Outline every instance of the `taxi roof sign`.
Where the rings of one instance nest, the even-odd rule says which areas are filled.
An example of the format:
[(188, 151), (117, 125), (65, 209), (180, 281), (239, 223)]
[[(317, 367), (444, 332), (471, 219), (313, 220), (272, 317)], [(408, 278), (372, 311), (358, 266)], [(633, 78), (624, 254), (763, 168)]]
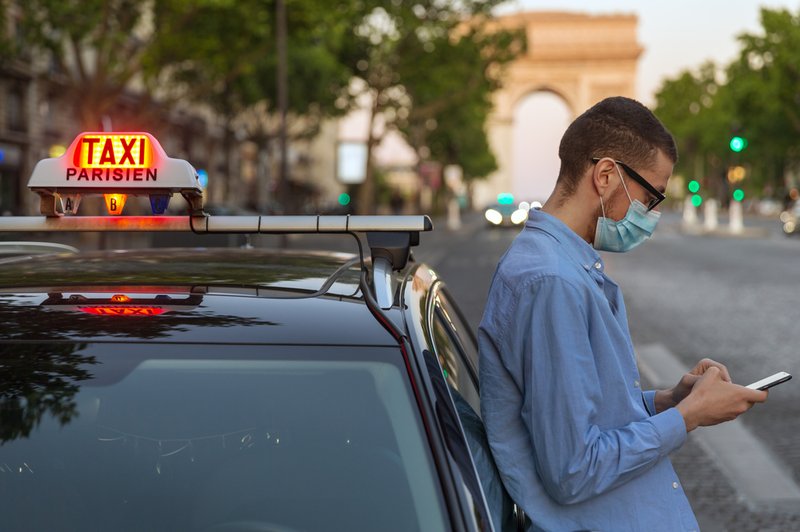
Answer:
[(202, 213), (202, 190), (196, 170), (187, 161), (168, 157), (155, 137), (148, 133), (140, 132), (111, 133), (105, 132), (86, 132), (79, 135), (61, 157), (42, 159), (35, 167), (28, 184), (29, 188), (41, 195), (41, 213), (47, 216), (61, 216), (64, 212), (60, 196), (71, 194), (103, 194), (114, 193), (142, 195), (181, 193), (189, 202), (192, 214)]

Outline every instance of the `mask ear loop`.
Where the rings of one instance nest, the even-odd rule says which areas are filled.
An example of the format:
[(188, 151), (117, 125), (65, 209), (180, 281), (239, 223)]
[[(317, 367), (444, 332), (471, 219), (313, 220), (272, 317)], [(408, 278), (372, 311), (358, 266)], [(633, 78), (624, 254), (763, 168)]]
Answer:
[[(615, 161), (615, 166), (617, 170), (620, 177), (621, 182), (628, 198), (630, 203), (634, 202), (633, 201), (630, 195), (624, 182), (624, 179), (622, 175), (619, 167)], [(602, 202), (602, 197), (601, 200)]]

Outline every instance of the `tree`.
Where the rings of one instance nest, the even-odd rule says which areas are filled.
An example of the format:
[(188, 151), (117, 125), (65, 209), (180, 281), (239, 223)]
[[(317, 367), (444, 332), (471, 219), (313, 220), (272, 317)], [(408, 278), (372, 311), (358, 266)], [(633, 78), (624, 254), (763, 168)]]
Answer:
[(462, 167), (465, 179), (469, 180), (485, 177), (497, 168), (495, 157), (489, 148), (485, 125), (492, 108), (491, 94), (500, 87), (501, 68), (524, 50), (524, 35), (518, 32), (486, 30), (486, 19), (479, 17), (463, 26), (459, 36), (447, 35), (426, 42), (412, 41), (409, 46), (421, 46), (423, 50), (403, 49), (402, 56), (415, 59), (401, 63), (400, 68), (405, 90), (412, 103), (407, 119), (398, 120), (397, 125), (422, 157), (440, 161), (443, 165), (456, 164)]
[[(783, 186), (784, 174), (800, 163), (800, 144), (797, 140), (800, 130), (800, 17), (784, 9), (763, 9), (761, 13), (762, 32), (740, 34), (741, 49), (738, 58), (724, 68), (724, 82), (717, 67), (709, 63), (701, 67), (697, 73), (686, 71), (663, 84), (658, 93), (656, 112), (676, 137), (682, 157), (681, 170), (701, 174), (706, 169), (724, 179), (725, 169), (732, 164), (746, 164), (749, 168), (747, 186), (757, 193), (767, 187), (775, 189)], [(732, 153), (728, 144), (733, 134), (743, 135), (748, 141), (748, 147), (740, 153)]]
[(677, 170), (705, 182), (706, 187), (711, 187), (721, 194), (719, 176), (723, 175), (726, 157), (728, 152), (727, 141), (729, 137), (731, 118), (730, 102), (726, 97), (726, 87), (721, 81), (719, 67), (712, 62), (706, 62), (695, 71), (687, 70), (682, 72), (674, 79), (666, 81), (657, 93), (655, 112), (675, 137), (679, 155)]
[(135, 0), (28, 0), (18, 3), (22, 14), (22, 26), (25, 38), (31, 47), (49, 54), (55, 67), (63, 76), (63, 93), (76, 112), (82, 130), (100, 130), (101, 120), (111, 109), (136, 76), (141, 72), (144, 53), (153, 41), (153, 34), (148, 28), (146, 15), (151, 4)]
[(800, 16), (785, 9), (774, 9), (762, 8), (760, 14), (762, 32), (758, 34), (743, 34), (738, 37), (742, 48), (738, 59), (728, 67), (728, 86), (737, 124), (748, 139), (748, 147), (741, 155), (753, 163), (756, 170), (753, 174), (758, 185), (770, 185), (776, 188), (782, 187), (785, 172), (800, 162), (800, 99)]
[[(276, 121), (278, 96), (275, 1), (255, 0), (206, 0), (200, 1), (174, 0), (157, 4), (155, 11), (156, 32), (162, 36), (148, 57), (148, 78), (151, 86), (171, 86), (170, 100), (181, 99), (207, 105), (223, 118), (227, 147), (233, 143), (234, 128), (242, 129), (251, 139), (268, 148), (278, 133)], [(342, 2), (334, 10), (321, 10), (314, 0), (291, 0), (286, 2), (288, 33), (288, 104), (292, 133), (295, 138), (314, 134), (323, 118), (344, 112), (348, 107), (347, 88), (353, 73), (348, 65), (354, 61), (353, 17), (360, 17), (355, 7), (359, 2)]]
[[(358, 190), (357, 212), (368, 213), (374, 210), (374, 174), (372, 158), (373, 148), (381, 141), (376, 125), (381, 116), (386, 129), (398, 127), (417, 151), (430, 152), (427, 139), (440, 121), (445, 124), (446, 111), (454, 111), (459, 102), (472, 109), (449, 123), (472, 126), (467, 131), (485, 137), (485, 133), (476, 131), (474, 119), (484, 110), (489, 94), (497, 80), (492, 69), (501, 63), (501, 46), (494, 46), (500, 37), (488, 38), (481, 31), (499, 0), (478, 0), (456, 1), (427, 0), (412, 3), (399, 1), (384, 3), (370, 12), (356, 31), (365, 44), (367, 52), (356, 64), (356, 74), (362, 81), (371, 103), (367, 143), (366, 179)], [(488, 167), (492, 165), (484, 152), (482, 165)], [(441, 142), (433, 145), (444, 153), (445, 149)], [(453, 152), (455, 143), (448, 148)]]

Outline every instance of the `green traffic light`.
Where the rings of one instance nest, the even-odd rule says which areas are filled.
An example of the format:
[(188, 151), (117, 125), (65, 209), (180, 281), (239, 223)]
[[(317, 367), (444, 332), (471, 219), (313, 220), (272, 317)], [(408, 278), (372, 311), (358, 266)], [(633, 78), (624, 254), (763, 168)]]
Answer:
[(514, 203), (514, 199), (513, 194), (509, 193), (502, 193), (498, 194), (497, 199), (498, 203), (502, 205), (507, 205), (512, 204)]
[(341, 193), (338, 198), (338, 201), (340, 205), (345, 206), (349, 204), (351, 200), (349, 194), (345, 193)]
[(694, 194), (691, 199), (693, 206), (698, 207), (702, 204), (703, 200), (701, 196), (697, 194)]
[(730, 140), (729, 145), (730, 149), (734, 152), (740, 152), (746, 148), (747, 142), (745, 138), (738, 136), (733, 136)]
[(735, 201), (740, 202), (744, 199), (744, 193), (741, 189), (737, 189), (733, 192), (732, 196)]
[(696, 194), (699, 190), (700, 186), (699, 182), (695, 180), (691, 180), (688, 184), (688, 189), (692, 194)]

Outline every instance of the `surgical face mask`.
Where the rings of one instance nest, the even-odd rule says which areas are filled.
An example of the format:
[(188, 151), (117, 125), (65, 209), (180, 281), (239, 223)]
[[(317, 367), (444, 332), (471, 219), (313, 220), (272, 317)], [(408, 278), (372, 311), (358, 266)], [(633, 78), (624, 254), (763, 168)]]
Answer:
[(634, 248), (649, 238), (654, 231), (662, 213), (655, 211), (648, 211), (644, 204), (637, 200), (631, 200), (618, 165), (617, 170), (626, 194), (631, 203), (625, 217), (618, 222), (605, 217), (604, 207), (602, 197), (600, 197), (602, 216), (598, 218), (594, 241), (594, 248), (598, 250), (617, 252), (625, 252)]

